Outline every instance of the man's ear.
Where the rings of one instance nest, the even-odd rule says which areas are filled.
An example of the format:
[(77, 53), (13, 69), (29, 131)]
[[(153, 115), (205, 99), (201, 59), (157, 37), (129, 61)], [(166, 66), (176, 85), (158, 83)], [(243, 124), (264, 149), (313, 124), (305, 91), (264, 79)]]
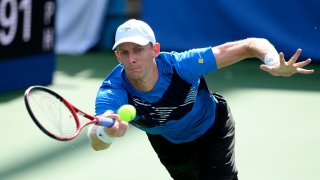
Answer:
[(159, 55), (160, 51), (160, 44), (159, 43), (155, 43), (153, 46), (153, 52), (155, 57), (157, 57)]
[(114, 52), (117, 58), (119, 63), (121, 64), (121, 59), (119, 54), (117, 50), (114, 51)]

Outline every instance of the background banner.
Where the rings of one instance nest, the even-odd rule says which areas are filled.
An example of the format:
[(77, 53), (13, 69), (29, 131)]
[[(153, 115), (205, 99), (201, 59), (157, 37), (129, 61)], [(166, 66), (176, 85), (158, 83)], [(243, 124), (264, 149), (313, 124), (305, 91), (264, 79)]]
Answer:
[(149, 23), (155, 32), (157, 40), (161, 45), (162, 49), (169, 50), (185, 50), (191, 48), (211, 46), (217, 45), (225, 42), (252, 37), (261, 37), (266, 38), (272, 42), (276, 47), (278, 51), (283, 51), (287, 57), (292, 55), (298, 48), (302, 48), (303, 52), (301, 58), (311, 57), (314, 61), (320, 61), (320, 12), (319, 14), (320, 1), (314, 0), (303, 1), (297, 0), (290, 1), (286, 0), (281, 1), (277, 0), (260, 1), (250, 0), (217, 0), (213, 1), (209, 0), (192, 0), (188, 1), (182, 0), (164, 0), (160, 1), (152, 0), (144, 0), (142, 6), (142, 19)]
[(56, 4), (55, 0), (0, 0), (0, 81), (0, 92), (23, 88), (36, 84), (43, 85), (47, 85), (52, 83), (56, 57), (54, 52), (55, 38), (55, 20)]

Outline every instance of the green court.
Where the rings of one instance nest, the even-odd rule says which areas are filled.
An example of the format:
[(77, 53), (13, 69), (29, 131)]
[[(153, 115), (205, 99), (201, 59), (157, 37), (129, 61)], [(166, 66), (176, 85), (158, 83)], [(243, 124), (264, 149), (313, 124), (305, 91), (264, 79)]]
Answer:
[[(316, 70), (314, 75), (295, 75), (289, 78), (274, 77), (260, 70), (258, 60), (250, 59), (208, 75), (206, 79), (211, 90), (222, 93), (228, 100), (234, 115), (236, 123), (236, 160), (240, 180), (320, 180), (320, 110), (320, 64), (314, 64), (307, 66)], [(59, 180), (75, 179), (80, 180), (95, 179), (118, 180), (168, 180), (172, 179), (160, 163), (148, 142), (145, 134), (131, 126), (129, 132), (122, 138), (117, 139), (108, 150), (99, 152), (93, 151), (90, 146), (85, 131), (75, 140), (68, 142), (58, 142), (43, 134), (35, 125), (27, 113), (23, 99), (24, 89), (15, 91), (0, 93), (1, 131), (0, 180)], [(48, 87), (56, 91), (81, 109), (94, 114), (94, 104), (96, 92), (104, 78), (118, 62), (111, 52), (91, 52), (80, 56), (71, 56), (61, 55), (57, 57), (56, 71), (53, 84)]]

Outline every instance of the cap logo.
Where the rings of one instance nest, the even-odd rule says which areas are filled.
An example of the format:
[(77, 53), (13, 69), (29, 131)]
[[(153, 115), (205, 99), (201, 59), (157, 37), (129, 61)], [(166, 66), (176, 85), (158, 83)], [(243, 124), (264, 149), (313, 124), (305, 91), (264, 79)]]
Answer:
[(153, 32), (150, 26), (144, 22), (139, 20), (131, 19), (119, 26), (116, 32), (115, 38), (115, 42), (112, 49), (114, 50), (119, 44), (127, 42), (135, 43), (143, 46), (147, 45), (147, 43), (151, 42), (152, 44), (156, 43), (155, 37)]
[(125, 27), (124, 30), (127, 31), (131, 29), (131, 27)]

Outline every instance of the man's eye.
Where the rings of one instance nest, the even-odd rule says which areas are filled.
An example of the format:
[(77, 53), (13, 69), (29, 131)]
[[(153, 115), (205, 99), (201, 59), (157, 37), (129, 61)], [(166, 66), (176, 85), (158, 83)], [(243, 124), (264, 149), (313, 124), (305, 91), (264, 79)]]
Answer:
[(120, 56), (127, 56), (128, 54), (128, 52), (122, 51), (119, 52)]
[(135, 48), (135, 53), (141, 53), (143, 50), (143, 48), (137, 48), (136, 50)]

